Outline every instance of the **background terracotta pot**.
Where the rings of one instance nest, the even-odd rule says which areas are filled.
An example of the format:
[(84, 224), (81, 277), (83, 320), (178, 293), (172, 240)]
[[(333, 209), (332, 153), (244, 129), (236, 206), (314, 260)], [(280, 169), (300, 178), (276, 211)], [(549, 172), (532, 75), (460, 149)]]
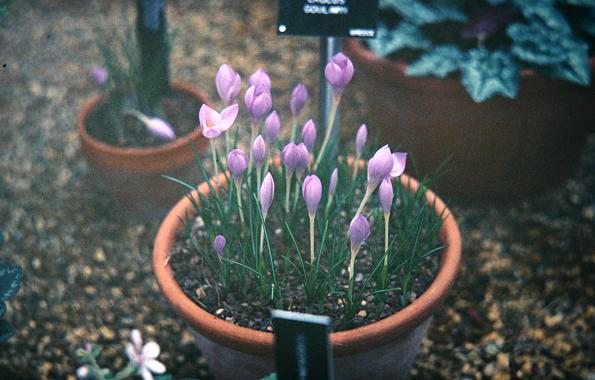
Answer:
[[(536, 75), (529, 71), (522, 72), (518, 99), (493, 98), (480, 104), (474, 103), (460, 82), (458, 77), (442, 79), (431, 77), (408, 77), (404, 75), (406, 64), (390, 61), (376, 55), (357, 40), (346, 40), (345, 51), (353, 59), (358, 75), (357, 82), (367, 95), (369, 124), (382, 134), (382, 139), (393, 146), (412, 153), (422, 175), (432, 174), (438, 166), (448, 158), (447, 174), (435, 186), (437, 191), (444, 195), (485, 200), (522, 197), (551, 188), (567, 179), (577, 166), (590, 127), (595, 126), (595, 114), (592, 110), (595, 98), (594, 86), (586, 88), (563, 81)], [(595, 65), (595, 60), (591, 60), (591, 70)]]
[[(97, 140), (87, 132), (86, 123), (91, 114), (104, 100), (103, 95), (96, 95), (87, 100), (77, 118), (77, 126), (80, 137), (82, 151), (89, 163), (94, 178), (104, 184), (127, 214), (144, 218), (163, 216), (185, 191), (181, 186), (162, 177), (163, 173), (190, 183), (197, 183), (199, 170), (191, 147), (191, 141), (201, 152), (207, 143), (201, 135), (198, 129), (171, 142), (156, 147), (138, 148), (125, 148), (109, 145)], [(173, 82), (171, 86), (173, 91), (189, 94), (195, 98), (198, 103), (208, 103), (207, 97), (192, 85)], [(197, 110), (187, 110), (192, 113)]]
[[(439, 272), (429, 288), (411, 304), (396, 314), (372, 324), (354, 329), (331, 334), (335, 367), (335, 378), (340, 379), (402, 379), (408, 374), (419, 346), (429, 326), (432, 312), (445, 297), (455, 278), (461, 256), (461, 240), (457, 223), (443, 202), (432, 192), (428, 190), (426, 197), (428, 202), (435, 205), (436, 213), (444, 211), (444, 220), (439, 236), (447, 247), (442, 254)], [(194, 210), (189, 199), (185, 197), (177, 203), (161, 224), (155, 240), (153, 258), (153, 268), (160, 290), (176, 312), (186, 321), (213, 373), (218, 379), (256, 379), (274, 371), (273, 354), (273, 334), (238, 326), (220, 319), (201, 308), (186, 296), (175, 280), (170, 266), (166, 265), (167, 258), (175, 242), (176, 232), (183, 227), (180, 221), (186, 214), (193, 215)], [(419, 186), (415, 180), (403, 174), (400, 180), (414, 192)], [(204, 194), (209, 193), (208, 185), (204, 182), (197, 190)], [(192, 195), (198, 200), (196, 192)]]

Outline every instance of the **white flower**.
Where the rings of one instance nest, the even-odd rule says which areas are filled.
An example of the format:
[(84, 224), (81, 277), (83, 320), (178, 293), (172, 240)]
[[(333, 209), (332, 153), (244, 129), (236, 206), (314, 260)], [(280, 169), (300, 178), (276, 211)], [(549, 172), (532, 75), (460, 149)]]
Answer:
[(160, 347), (156, 342), (150, 341), (143, 346), (142, 342), (142, 338), (139, 330), (133, 329), (131, 332), (131, 343), (126, 344), (126, 353), (130, 360), (138, 367), (139, 373), (144, 380), (153, 380), (153, 376), (152, 373), (159, 374), (165, 373), (166, 369), (162, 363), (156, 360), (160, 352)]

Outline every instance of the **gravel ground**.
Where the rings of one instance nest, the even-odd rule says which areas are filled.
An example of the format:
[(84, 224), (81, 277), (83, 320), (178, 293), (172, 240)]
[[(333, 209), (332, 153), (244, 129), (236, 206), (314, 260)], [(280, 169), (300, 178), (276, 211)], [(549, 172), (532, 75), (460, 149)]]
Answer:
[[(161, 359), (176, 378), (187, 376), (208, 378), (208, 367), (179, 319), (159, 295), (150, 267), (151, 246), (159, 221), (137, 222), (118, 216), (117, 208), (101, 187), (91, 181), (88, 167), (81, 155), (74, 122), (81, 103), (94, 89), (86, 74), (100, 60), (93, 42), (95, 27), (122, 27), (127, 22), (118, 2), (100, 1), (94, 6), (83, 6), (86, 2), (41, 0), (13, 2), (6, 27), (0, 30), (0, 224), (0, 256), (24, 266), (24, 287), (10, 303), (8, 317), (19, 331), (8, 343), (0, 344), (0, 379), (72, 379), (75, 368), (74, 350), (90, 340), (104, 347), (102, 363), (116, 369), (124, 365), (122, 350), (131, 328), (140, 327), (146, 338), (156, 340), (162, 345)], [(462, 269), (449, 299), (437, 315), (412, 372), (418, 378), (556, 378), (595, 379), (595, 293), (595, 221), (595, 141), (592, 137), (579, 171), (565, 186), (533, 199), (495, 207), (483, 207), (452, 203), (464, 236), (464, 259)], [(311, 90), (317, 78), (317, 42), (310, 38), (275, 38), (274, 2), (265, 0), (169, 1), (169, 19), (176, 38), (172, 56), (172, 77), (193, 82), (216, 98), (212, 79), (219, 65), (229, 61), (245, 77), (257, 67), (266, 65), (273, 79), (277, 104), (287, 104), (292, 85), (304, 79)], [(362, 95), (351, 89), (345, 110), (345, 125), (357, 127)]]

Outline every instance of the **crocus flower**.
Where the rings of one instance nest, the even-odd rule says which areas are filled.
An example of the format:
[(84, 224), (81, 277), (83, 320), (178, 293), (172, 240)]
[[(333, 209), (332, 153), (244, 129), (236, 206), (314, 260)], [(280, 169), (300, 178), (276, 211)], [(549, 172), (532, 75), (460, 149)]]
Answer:
[(393, 187), (390, 178), (384, 178), (379, 187), (379, 193), (378, 193), (380, 204), (385, 215), (389, 214), (391, 209), (393, 198)]
[(308, 90), (304, 84), (300, 83), (294, 88), (291, 96), (290, 105), (290, 109), (293, 116), (297, 116), (303, 108), (307, 102), (309, 98)]
[(241, 180), (244, 173), (248, 167), (249, 161), (248, 155), (240, 149), (234, 149), (229, 152), (227, 159), (227, 163), (231, 173), (236, 181)]
[(309, 166), (309, 153), (308, 149), (304, 143), (300, 143), (296, 148), (297, 153), (299, 158), (297, 163), (296, 170), (296, 175), (301, 176)]
[(316, 139), (317, 133), (315, 125), (312, 119), (309, 119), (305, 124), (302, 130), (301, 135), (302, 141), (305, 145), (308, 151), (311, 151), (314, 145)]
[(266, 153), (266, 149), (264, 140), (262, 136), (258, 135), (254, 141), (252, 150), (254, 163), (255, 163), (256, 167), (260, 168), (264, 162), (265, 161)]
[(368, 172), (367, 174), (368, 186), (374, 189), (378, 186), (383, 179), (387, 177), (394, 178), (399, 176), (404, 172), (406, 163), (406, 153), (397, 152), (391, 153), (389, 146), (385, 145), (377, 151), (374, 155), (368, 162)]
[(176, 137), (172, 127), (166, 122), (159, 118), (149, 118), (145, 124), (146, 126), (152, 134), (160, 138), (167, 140), (174, 140)]
[(341, 94), (343, 90), (352, 79), (354, 72), (354, 68), (350, 59), (342, 53), (337, 53), (325, 67), (325, 76), (330, 85), (332, 86), (334, 94), (337, 96)]
[(292, 175), (300, 163), (300, 154), (296, 145), (292, 141), (283, 148), (281, 156), (283, 162), (286, 169), (286, 173), (290, 176)]
[(368, 132), (366, 124), (362, 124), (359, 128), (356, 135), (356, 156), (359, 158), (363, 152), (367, 139)]
[(217, 235), (213, 243), (213, 247), (216, 253), (219, 258), (223, 257), (223, 254), (226, 243), (226, 238), (222, 235)]
[(108, 80), (109, 76), (107, 69), (103, 67), (97, 66), (96, 66), (91, 69), (90, 74), (91, 77), (96, 84), (101, 85), (105, 84)]
[(309, 215), (315, 214), (321, 199), (322, 193), (322, 185), (320, 179), (315, 175), (310, 175), (305, 178), (303, 184), (302, 188), (302, 192), (308, 211)]
[(260, 188), (259, 198), (261, 205), (261, 210), (265, 218), (271, 206), (273, 201), (274, 196), (275, 186), (273, 178), (270, 172), (268, 172), (264, 179)]
[(153, 376), (152, 373), (159, 374), (165, 373), (166, 369), (162, 363), (156, 360), (160, 352), (160, 346), (155, 342), (151, 341), (143, 345), (141, 335), (138, 330), (135, 329), (131, 331), (131, 343), (126, 344), (126, 353), (130, 360), (132, 362), (136, 365), (143, 380), (153, 380)]
[(90, 371), (89, 370), (86, 366), (81, 366), (83, 367), (79, 367), (76, 371), (76, 377), (82, 380), (85, 379), (90, 375)]
[(220, 66), (220, 67), (216, 75), (216, 85), (217, 91), (220, 97), (224, 103), (226, 107), (231, 105), (239, 95), (241, 88), (241, 78), (228, 64), (224, 64)]
[(269, 90), (271, 87), (271, 82), (270, 78), (267, 73), (264, 69), (260, 68), (249, 77), (249, 81), (248, 83), (249, 87), (262, 85), (268, 88)]
[(264, 125), (264, 138), (267, 143), (272, 144), (276, 141), (278, 137), (281, 124), (279, 116), (277, 112), (273, 110), (265, 120)]
[(357, 214), (352, 220), (349, 227), (349, 234), (351, 242), (352, 249), (355, 247), (359, 248), (363, 243), (370, 235), (370, 229), (367, 218), (361, 214)]
[(259, 85), (257, 86), (251, 86), (247, 91), (244, 98), (246, 106), (249, 112), (253, 122), (256, 123), (262, 119), (270, 110), (272, 106), (272, 99), (270, 91), (270, 88), (263, 85)]
[(335, 192), (338, 180), (338, 172), (337, 168), (335, 168), (332, 173), (330, 178), (329, 185), (329, 198), (333, 196)]
[(199, 123), (203, 136), (209, 139), (215, 139), (232, 126), (238, 114), (239, 106), (235, 104), (225, 108), (220, 113), (211, 108), (207, 105), (203, 104), (200, 109), (199, 114)]

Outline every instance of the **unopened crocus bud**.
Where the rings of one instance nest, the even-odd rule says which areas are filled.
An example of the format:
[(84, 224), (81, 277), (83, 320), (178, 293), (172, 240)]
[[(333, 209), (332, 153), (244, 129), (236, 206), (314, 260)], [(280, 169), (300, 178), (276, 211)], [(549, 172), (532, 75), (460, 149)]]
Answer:
[(154, 135), (160, 138), (167, 140), (174, 140), (176, 137), (172, 127), (166, 122), (159, 118), (148, 118), (146, 125), (149, 131)]
[(299, 143), (301, 144), (297, 145), (296, 150), (298, 154), (299, 159), (296, 168), (296, 175), (301, 176), (309, 166), (309, 152), (305, 144), (303, 143)]
[(262, 136), (258, 135), (254, 141), (252, 151), (254, 163), (257, 167), (261, 167), (263, 164), (265, 160), (266, 154), (266, 149), (264, 140)]
[(340, 95), (352, 78), (354, 73), (354, 68), (350, 59), (341, 52), (334, 56), (325, 68), (325, 76), (327, 80), (332, 87), (335, 95)]
[(241, 179), (244, 173), (248, 167), (249, 161), (248, 155), (240, 149), (237, 148), (230, 151), (227, 157), (227, 162), (229, 169), (233, 176), (236, 181)]
[(83, 380), (88, 378), (90, 374), (90, 373), (89, 369), (85, 366), (81, 367), (79, 367), (76, 371), (76, 375), (78, 379)]
[(221, 235), (217, 235), (213, 243), (213, 247), (216, 253), (219, 258), (223, 257), (223, 253), (226, 245), (226, 241), (225, 237)]
[(384, 214), (386, 215), (390, 213), (393, 199), (393, 186), (390, 178), (386, 178), (382, 180), (382, 181), (379, 187), (378, 195), (380, 204)]
[(225, 106), (231, 105), (239, 95), (241, 88), (241, 78), (228, 64), (223, 64), (219, 69), (216, 75), (216, 88), (219, 95)]
[(366, 217), (361, 214), (357, 214), (353, 219), (350, 224), (349, 229), (349, 234), (352, 248), (359, 248), (370, 235), (370, 229), (368, 221)]
[(360, 157), (364, 150), (367, 139), (368, 132), (366, 124), (362, 124), (358, 130), (356, 136), (356, 157)]
[(249, 86), (256, 86), (263, 85), (267, 87), (269, 90), (271, 87), (271, 82), (270, 78), (267, 73), (264, 69), (260, 68), (249, 77)]
[(105, 84), (108, 80), (109, 76), (107, 69), (103, 67), (98, 66), (91, 68), (90, 75), (92, 79), (96, 84), (101, 85)]
[(338, 172), (337, 168), (335, 168), (332, 173), (330, 178), (329, 185), (329, 197), (331, 197), (335, 194), (336, 188), (338, 181)]
[(256, 86), (251, 86), (247, 91), (244, 98), (246, 106), (249, 112), (253, 122), (259, 122), (270, 110), (272, 106), (272, 99), (270, 91), (270, 88), (263, 85)]
[(283, 148), (281, 156), (284, 166), (285, 166), (287, 175), (292, 175), (298, 166), (300, 162), (300, 154), (296, 145), (292, 141)]
[(302, 141), (305, 145), (308, 151), (311, 151), (314, 145), (316, 139), (317, 133), (315, 125), (312, 119), (309, 119), (305, 124), (302, 130), (301, 135)]
[(238, 114), (239, 106), (234, 104), (224, 109), (220, 113), (211, 108), (207, 105), (203, 104), (200, 109), (199, 114), (199, 123), (202, 135), (208, 139), (214, 139), (230, 128), (233, 124)]
[(270, 172), (268, 172), (263, 181), (260, 190), (259, 197), (261, 205), (261, 210), (265, 218), (271, 206), (273, 201), (274, 196), (275, 186), (273, 178)]
[(305, 178), (303, 183), (302, 190), (303, 197), (307, 207), (309, 215), (315, 215), (321, 199), (322, 193), (322, 185), (320, 179), (315, 175), (310, 175)]
[(297, 116), (303, 108), (307, 102), (309, 98), (308, 90), (304, 84), (300, 83), (294, 88), (291, 96), (290, 105), (290, 109), (293, 116)]
[(266, 142), (270, 144), (275, 143), (278, 137), (281, 124), (279, 116), (277, 112), (273, 110), (265, 120), (264, 127), (264, 137)]

